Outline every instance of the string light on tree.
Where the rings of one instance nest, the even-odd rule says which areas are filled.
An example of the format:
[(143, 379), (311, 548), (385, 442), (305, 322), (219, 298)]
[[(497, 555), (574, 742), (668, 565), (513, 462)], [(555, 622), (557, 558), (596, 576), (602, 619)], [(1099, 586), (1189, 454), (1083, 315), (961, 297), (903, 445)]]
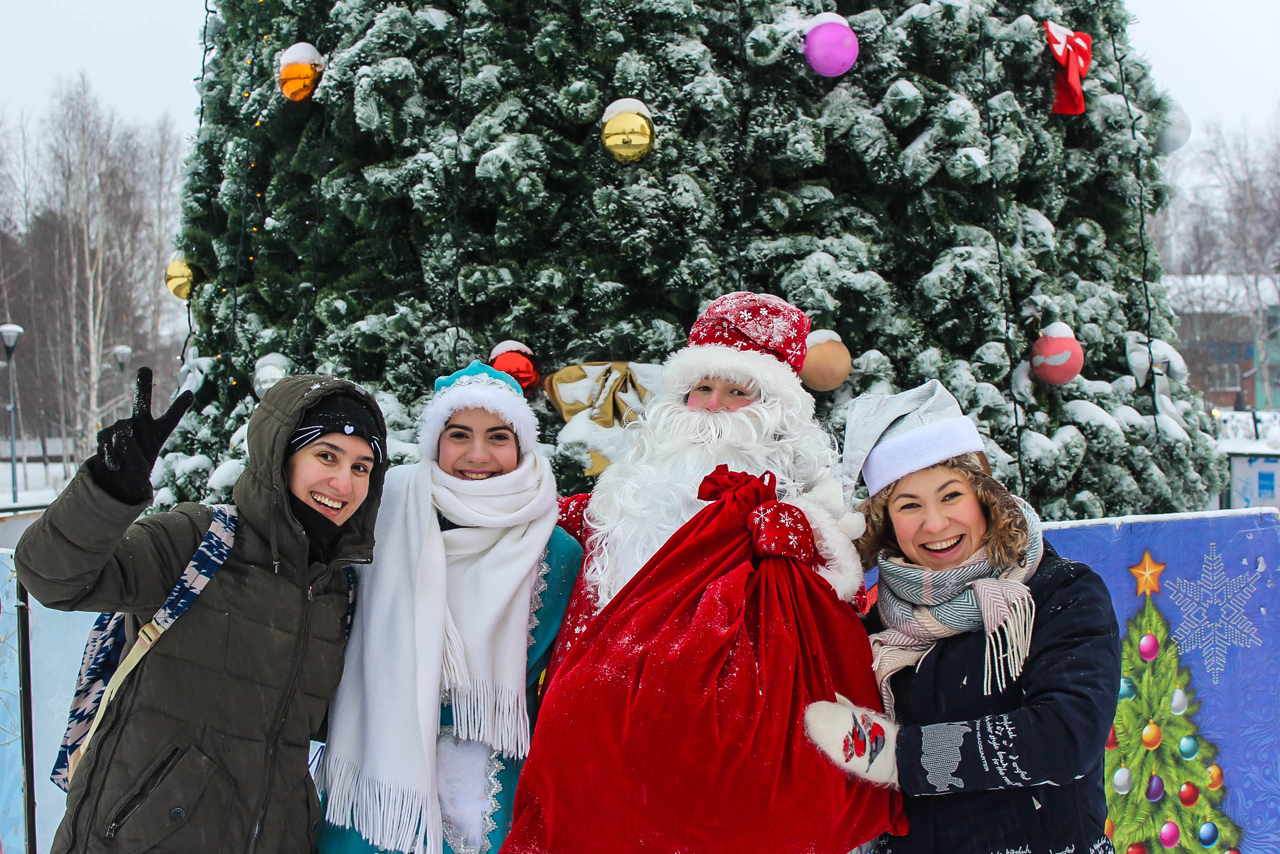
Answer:
[(324, 63), (321, 54), (312, 44), (300, 42), (291, 46), (281, 55), (278, 79), (282, 94), (290, 101), (301, 102), (311, 98), (322, 75)]
[(632, 98), (625, 98), (614, 101), (606, 108), (602, 117), (601, 140), (606, 150), (618, 161), (624, 163), (638, 162), (651, 151), (655, 143), (655, 131), (651, 111), (642, 101)]
[(825, 12), (816, 16), (806, 23), (803, 52), (810, 67), (818, 74), (825, 77), (838, 77), (852, 68), (859, 54), (859, 42), (847, 19), (837, 13)]

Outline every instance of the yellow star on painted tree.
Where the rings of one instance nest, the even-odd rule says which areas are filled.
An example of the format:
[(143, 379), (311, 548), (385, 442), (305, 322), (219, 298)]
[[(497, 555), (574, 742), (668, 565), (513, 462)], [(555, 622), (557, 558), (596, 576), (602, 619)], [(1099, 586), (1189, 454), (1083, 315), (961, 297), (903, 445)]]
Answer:
[(1159, 580), (1160, 574), (1165, 569), (1166, 564), (1155, 562), (1151, 556), (1149, 550), (1144, 550), (1143, 558), (1139, 564), (1129, 567), (1129, 571), (1137, 581), (1137, 590), (1135, 595), (1148, 595), (1161, 592)]

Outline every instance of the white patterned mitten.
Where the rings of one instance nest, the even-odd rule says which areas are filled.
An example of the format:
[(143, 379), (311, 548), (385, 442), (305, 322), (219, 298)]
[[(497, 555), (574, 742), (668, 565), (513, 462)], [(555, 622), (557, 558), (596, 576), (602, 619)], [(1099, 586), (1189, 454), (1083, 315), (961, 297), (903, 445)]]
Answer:
[(816, 702), (809, 705), (804, 711), (804, 723), (807, 736), (826, 756), (848, 773), (881, 785), (897, 787), (896, 744), (898, 725), (882, 714), (855, 705), (837, 693), (837, 702)]

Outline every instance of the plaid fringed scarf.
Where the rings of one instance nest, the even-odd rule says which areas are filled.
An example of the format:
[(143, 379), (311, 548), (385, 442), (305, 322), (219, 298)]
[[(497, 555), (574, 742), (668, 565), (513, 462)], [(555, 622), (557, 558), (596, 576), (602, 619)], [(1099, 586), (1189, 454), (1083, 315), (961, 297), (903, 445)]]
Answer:
[(1025, 583), (1038, 568), (1043, 552), (1041, 520), (1028, 503), (1018, 499), (1028, 525), (1027, 555), (1022, 566), (994, 567), (985, 548), (979, 550), (968, 562), (954, 569), (934, 572), (881, 554), (878, 563), (880, 574), (878, 608), (886, 630), (871, 636), (873, 665), (887, 715), (893, 715), (894, 698), (888, 684), (891, 676), (899, 670), (917, 665), (938, 640), (980, 629), (987, 635), (983, 693), (990, 694), (994, 685), (1000, 690), (1019, 676), (1029, 651), (1036, 605)]

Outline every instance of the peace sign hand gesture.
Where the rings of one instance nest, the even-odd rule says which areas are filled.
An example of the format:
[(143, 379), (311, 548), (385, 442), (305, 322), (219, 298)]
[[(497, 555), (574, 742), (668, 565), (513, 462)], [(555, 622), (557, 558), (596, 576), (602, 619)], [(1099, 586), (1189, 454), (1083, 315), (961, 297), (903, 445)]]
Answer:
[(87, 463), (94, 481), (113, 497), (125, 504), (138, 504), (151, 499), (151, 473), (163, 444), (193, 403), (194, 395), (188, 391), (179, 396), (159, 418), (152, 417), (152, 372), (147, 366), (138, 370), (132, 415), (98, 432), (98, 451)]

